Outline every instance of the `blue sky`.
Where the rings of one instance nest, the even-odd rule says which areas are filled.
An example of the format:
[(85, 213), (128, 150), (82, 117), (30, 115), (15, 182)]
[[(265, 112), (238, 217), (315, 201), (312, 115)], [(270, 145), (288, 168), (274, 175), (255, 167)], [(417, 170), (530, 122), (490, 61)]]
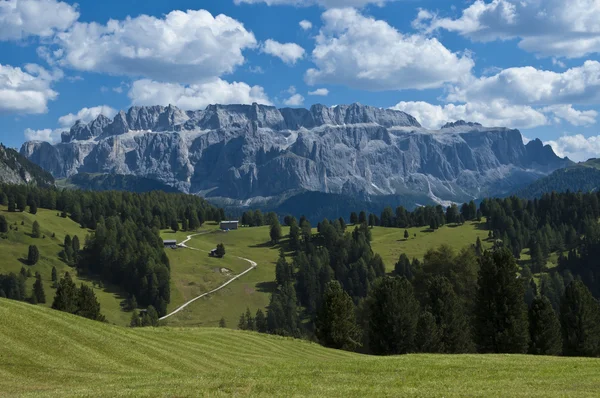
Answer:
[(600, 140), (597, 125), (600, 96), (600, 0), (571, 0), (565, 9), (563, 0), (488, 0), (466, 1), (398, 0), (199, 0), (178, 1), (138, 0), (62, 2), (55, 0), (0, 0), (0, 141), (17, 148), (27, 139), (54, 141), (79, 118), (88, 123), (101, 113), (109, 116), (132, 105), (173, 104), (185, 109), (202, 109), (211, 103), (264, 103), (279, 106), (307, 107), (316, 103), (332, 105), (356, 102), (406, 111), (416, 117), (424, 126), (435, 129), (448, 121), (464, 119), (489, 125), (519, 128), (527, 138), (537, 137), (551, 144), (557, 153), (579, 160), (600, 155)]

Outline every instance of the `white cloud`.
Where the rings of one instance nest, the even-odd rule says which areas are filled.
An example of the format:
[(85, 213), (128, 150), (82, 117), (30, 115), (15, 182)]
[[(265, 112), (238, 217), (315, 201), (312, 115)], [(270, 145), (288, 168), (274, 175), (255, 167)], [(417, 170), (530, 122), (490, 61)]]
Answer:
[(241, 65), (246, 61), (242, 50), (256, 47), (256, 40), (253, 34), (245, 29), (242, 23), (225, 15), (214, 16), (206, 10), (173, 11), (162, 18), (144, 15), (119, 21), (110, 19), (106, 25), (95, 23), (76, 23), (69, 31), (57, 34), (55, 42), (63, 51), (58, 57), (61, 65), (69, 66), (78, 70), (105, 73), (117, 75), (141, 76), (163, 81), (173, 81), (185, 83), (194, 83), (213, 79), (217, 76), (233, 72), (237, 66)]
[(298, 94), (293, 94), (292, 96), (284, 101), (284, 105), (289, 106), (302, 106), (304, 102), (305, 98), (302, 95)]
[(53, 144), (57, 143), (61, 141), (61, 135), (66, 129), (47, 129), (35, 130), (28, 128), (24, 131), (24, 135), (27, 141), (45, 141)]
[(33, 36), (48, 37), (53, 35), (57, 32), (66, 30), (80, 17), (76, 6), (72, 6), (66, 3), (53, 0), (4, 0), (0, 2), (0, 40), (18, 40)]
[(447, 96), (447, 100), (451, 102), (483, 102), (501, 98), (505, 99), (515, 104), (543, 105), (562, 104), (583, 104), (598, 103), (600, 99), (600, 62), (588, 60), (580, 67), (575, 67), (562, 72), (539, 70), (532, 67), (522, 67), (506, 69), (492, 76), (470, 79), (454, 87)]
[(128, 94), (134, 105), (165, 105), (172, 104), (184, 110), (195, 110), (202, 109), (211, 104), (250, 104), (254, 102), (267, 105), (272, 105), (262, 86), (250, 86), (246, 83), (238, 82), (230, 83), (217, 78), (212, 81), (199, 84), (185, 85), (170, 83), (164, 83), (145, 79), (134, 82)]
[(84, 123), (88, 123), (94, 120), (101, 114), (109, 118), (116, 116), (117, 111), (111, 107), (106, 105), (98, 106), (89, 108), (85, 107), (78, 111), (77, 114), (70, 113), (59, 118), (58, 121), (61, 126), (66, 128), (74, 125), (76, 121), (80, 120)]
[(285, 63), (289, 65), (293, 65), (299, 60), (303, 58), (305, 54), (305, 50), (300, 46), (294, 43), (285, 43), (285, 44), (269, 39), (264, 42), (264, 43), (261, 49), (262, 52), (281, 59)]
[(581, 134), (575, 135), (568, 135), (560, 137), (558, 140), (553, 140), (543, 143), (551, 146), (554, 151), (557, 155), (562, 157), (567, 156), (572, 160), (577, 161), (584, 161), (593, 158), (600, 157), (600, 136), (585, 137)]
[(329, 94), (329, 90), (324, 88), (309, 92), (308, 94), (312, 96), (326, 96)]
[(421, 10), (412, 25), (429, 32), (441, 29), (456, 32), (475, 41), (484, 42), (519, 38), (519, 48), (544, 56), (561, 56), (574, 58), (600, 52), (600, 2), (596, 0), (526, 0), (493, 0), (489, 2), (477, 0), (462, 11), (460, 18), (441, 18), (428, 10)]
[(446, 123), (461, 120), (476, 122), (480, 123), (485, 126), (497, 127), (524, 128), (531, 128), (548, 124), (548, 120), (544, 113), (528, 106), (510, 104), (504, 101), (498, 100), (486, 103), (478, 103), (434, 105), (426, 102), (400, 102), (391, 109), (403, 111), (413, 116), (425, 127), (431, 129), (437, 129)]
[(360, 8), (370, 4), (382, 6), (387, 2), (398, 1), (396, 0), (234, 0), (234, 4), (258, 4), (263, 3), (270, 6), (283, 5), (289, 5), (301, 7), (312, 6), (316, 5), (327, 8), (334, 8), (351, 7)]
[(308, 84), (328, 83), (345, 85), (355, 88), (375, 91), (386, 90), (417, 89), (437, 88), (448, 82), (456, 82), (469, 75), (474, 64), (468, 54), (460, 55), (453, 53), (445, 47), (435, 38), (427, 38), (421, 35), (404, 35), (384, 21), (364, 16), (354, 9), (333, 9), (325, 12), (322, 17), (324, 25), (316, 39), (316, 46), (311, 56), (317, 68), (308, 70), (305, 77)]
[(561, 60), (556, 58), (552, 58), (552, 64), (561, 68), (566, 68), (566, 64), (562, 61)]
[(58, 93), (51, 89), (51, 83), (62, 78), (62, 72), (58, 71), (50, 72), (35, 64), (29, 64), (25, 66), (24, 70), (18, 67), (0, 64), (0, 114), (5, 113), (38, 114), (47, 112), (47, 106), (48, 102), (54, 100), (58, 97)]
[(312, 29), (313, 25), (310, 21), (306, 20), (302, 20), (299, 24), (302, 29), (304, 30), (308, 30)]
[(585, 126), (595, 124), (598, 115), (597, 111), (593, 110), (580, 111), (573, 108), (572, 105), (565, 104), (561, 105), (554, 105), (542, 108), (542, 112), (553, 113), (556, 122), (564, 120), (575, 126)]

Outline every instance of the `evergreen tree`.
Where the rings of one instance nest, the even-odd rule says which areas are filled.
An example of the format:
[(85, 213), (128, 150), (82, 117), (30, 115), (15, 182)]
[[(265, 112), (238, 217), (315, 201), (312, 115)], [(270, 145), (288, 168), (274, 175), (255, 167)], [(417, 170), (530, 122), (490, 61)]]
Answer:
[(40, 238), (41, 236), (40, 226), (38, 222), (36, 221), (34, 221), (32, 228), (32, 237), (35, 238)]
[(80, 250), (80, 242), (78, 236), (75, 235), (72, 239), (72, 247), (73, 251), (75, 254), (79, 252)]
[(222, 328), (226, 328), (226, 322), (224, 317), (222, 317), (219, 322), (219, 327)]
[(36, 205), (35, 201), (31, 203), (30, 208), (30, 213), (34, 215), (37, 214), (38, 208), (37, 203)]
[(223, 243), (219, 243), (221, 244), (217, 244), (216, 251), (216, 253), (217, 257), (221, 258), (225, 256), (225, 247)]
[(133, 311), (130, 320), (130, 327), (141, 327), (142, 325), (142, 321), (140, 315), (137, 311)]
[(439, 227), (437, 219), (438, 218), (432, 217), (430, 221), (430, 229), (433, 231), (437, 230)]
[(429, 312), (425, 311), (420, 314), (417, 324), (417, 328), (415, 340), (415, 344), (417, 352), (430, 353), (436, 353), (441, 351), (441, 334), (434, 316)]
[(55, 283), (58, 281), (57, 272), (56, 268), (53, 265), (51, 273), (52, 282)]
[(172, 231), (176, 233), (177, 232), (179, 231), (179, 224), (177, 220), (175, 219), (173, 219), (171, 223), (171, 227)]
[(58, 284), (55, 296), (53, 301), (52, 308), (57, 310), (74, 314), (77, 310), (78, 306), (78, 290), (72, 280), (68, 272), (67, 272)]
[(559, 320), (548, 298), (543, 296), (538, 296), (533, 301), (529, 311), (529, 324), (530, 340), (529, 353), (536, 355), (560, 355), (562, 348), (562, 343), (561, 328)]
[(414, 277), (414, 273), (411, 264), (410, 260), (406, 254), (402, 253), (399, 258), (398, 262), (395, 265), (394, 271), (395, 275), (399, 276), (403, 276), (412, 281)]
[(39, 251), (36, 245), (30, 245), (28, 249), (28, 254), (27, 258), (30, 265), (36, 265), (39, 260)]
[(354, 305), (351, 298), (343, 289), (338, 281), (331, 281), (326, 286), (324, 295), (319, 310), (318, 310), (315, 324), (316, 328), (316, 335), (320, 343), (328, 347), (346, 350), (354, 350), (359, 344), (361, 334), (356, 322), (355, 316)]
[(266, 333), (268, 329), (268, 326), (266, 317), (261, 309), (258, 309), (255, 315), (255, 330), (261, 333)]
[(72, 249), (72, 238), (67, 234), (64, 239), (64, 240), (63, 244), (65, 249), (68, 247), (71, 247)]
[(408, 230), (405, 230), (404, 233), (404, 239), (407, 240), (408, 240), (409, 236), (410, 236)]
[(188, 222), (186, 218), (183, 218), (182, 221), (182, 225), (181, 230), (184, 231), (188, 231)]
[(152, 326), (154, 327), (159, 326), (159, 316), (157, 311), (154, 306), (150, 305), (142, 317), (142, 326)]
[(247, 330), (254, 331), (255, 329), (255, 322), (249, 309), (248, 307), (245, 314), (246, 326)]
[(352, 212), (350, 216), (350, 224), (356, 225), (358, 222), (358, 216), (356, 212)]
[(367, 299), (368, 317), (368, 336), (369, 346), (373, 353), (380, 355), (388, 355), (403, 354), (415, 351), (415, 335), (420, 310), (418, 301), (415, 299), (412, 285), (406, 278), (385, 276), (371, 290)]
[(483, 248), (482, 243), (479, 237), (478, 235), (476, 242), (475, 247), (476, 256), (481, 257), (483, 253)]
[(241, 330), (246, 330), (248, 329), (246, 315), (245, 317), (245, 313), (242, 313), (240, 316), (238, 323), (238, 329)]
[(343, 217), (341, 217), (339, 218), (340, 226), (342, 231), (345, 231), (347, 227), (346, 223)]
[(598, 303), (583, 282), (576, 280), (569, 284), (566, 289), (561, 304), (560, 318), (562, 331), (563, 343), (563, 354), (569, 356), (598, 356), (600, 353), (600, 308)]
[(366, 223), (367, 223), (367, 216), (365, 211), (361, 211), (359, 214), (358, 221), (359, 224)]
[(288, 263), (285, 257), (285, 253), (281, 250), (279, 258), (276, 264), (276, 281), (277, 285), (281, 286), (287, 283), (292, 282), (292, 268)]
[(278, 243), (279, 241), (282, 237), (282, 233), (281, 226), (278, 220), (276, 219), (274, 223), (271, 225), (270, 230), (270, 234), (271, 242), (274, 244)]
[(289, 240), (290, 248), (293, 250), (298, 250), (300, 247), (300, 229), (297, 224), (296, 220), (292, 220), (292, 223), (290, 227)]
[(36, 280), (33, 286), (33, 291), (32, 296), (36, 298), (36, 302), (39, 303), (46, 303), (45, 291), (44, 290), (43, 283), (41, 279), (41, 275), (38, 273), (36, 273)]
[(15, 201), (13, 197), (9, 197), (8, 202), (8, 212), (16, 212), (16, 205)]
[(8, 224), (6, 218), (2, 215), (0, 215), (0, 233), (7, 233), (8, 231)]
[(486, 251), (480, 260), (480, 268), (478, 282), (479, 287), (476, 302), (475, 325), (477, 342), (480, 352), (505, 353), (523, 353), (527, 351), (529, 341), (527, 311), (524, 299), (524, 287), (520, 280), (516, 277), (518, 269), (516, 262), (510, 251), (504, 248), (491, 253)]
[(294, 287), (291, 282), (280, 286), (276, 292), (272, 294), (267, 314), (267, 320), (269, 332), (274, 334), (298, 337), (300, 336), (300, 321), (298, 316), (297, 303), (297, 299)]

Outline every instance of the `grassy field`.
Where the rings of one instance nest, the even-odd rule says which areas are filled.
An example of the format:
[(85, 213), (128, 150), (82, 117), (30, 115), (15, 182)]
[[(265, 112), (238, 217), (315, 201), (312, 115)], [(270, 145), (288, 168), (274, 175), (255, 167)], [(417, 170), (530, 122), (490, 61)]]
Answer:
[[(184, 302), (216, 287), (231, 276), (215, 277), (221, 267), (231, 269), (235, 275), (250, 267), (249, 263), (236, 257), (243, 257), (258, 262), (258, 267), (225, 288), (192, 304), (179, 313), (167, 319), (167, 324), (175, 326), (217, 326), (221, 318), (225, 318), (228, 327), (236, 328), (239, 315), (248, 308), (254, 313), (258, 309), (264, 309), (268, 305), (270, 293), (274, 287), (275, 271), (275, 263), (279, 255), (279, 247), (269, 244), (269, 227), (245, 228), (236, 231), (220, 232), (215, 225), (206, 225), (204, 230), (198, 231), (208, 233), (194, 237), (186, 245), (207, 252), (216, 247), (217, 243), (224, 243), (227, 252), (223, 259), (210, 258), (207, 254), (185, 249), (169, 250), (168, 254), (172, 265), (171, 283), (172, 287), (172, 301), (168, 308), (170, 312)], [(189, 233), (163, 231), (162, 235), (164, 239), (176, 239), (180, 243)], [(283, 233), (288, 234), (285, 227)], [(182, 291), (188, 291), (182, 295)]]
[(482, 396), (560, 397), (567, 396), (597, 396), (600, 386), (600, 359), (538, 357), (517, 355), (409, 355), (397, 357), (372, 357), (331, 350), (308, 342), (246, 332), (212, 328), (154, 328), (132, 329), (99, 323), (41, 307), (0, 298), (0, 339), (3, 343), (0, 353), (0, 390), (2, 396), (136, 396), (327, 396), (352, 397), (375, 396), (426, 396), (443, 397)]
[[(52, 287), (51, 272), (53, 265), (58, 270), (59, 279), (65, 272), (69, 272), (76, 284), (85, 283), (93, 287), (96, 295), (101, 305), (102, 312), (107, 318), (109, 322), (121, 325), (128, 325), (131, 314), (121, 311), (120, 302), (123, 298), (117, 288), (109, 286), (100, 288), (91, 281), (77, 278), (75, 270), (62, 261), (58, 256), (62, 249), (62, 244), (66, 235), (78, 236), (82, 246), (89, 231), (82, 228), (70, 219), (59, 217), (55, 211), (39, 209), (35, 216), (27, 212), (19, 213), (8, 213), (6, 207), (0, 206), (0, 212), (16, 230), (8, 230), (7, 239), (0, 239), (0, 273), (19, 272), (22, 266), (30, 270), (33, 276), (37, 272), (41, 273), (46, 297), (46, 306), (51, 306), (55, 291)], [(30, 266), (24, 262), (27, 256), (29, 245), (36, 245), (40, 252), (40, 260), (36, 265)], [(34, 221), (38, 221), (45, 238), (35, 238), (30, 237)], [(30, 293), (36, 278), (32, 277), (27, 279), (27, 285)], [(52, 234), (56, 235), (52, 239)]]

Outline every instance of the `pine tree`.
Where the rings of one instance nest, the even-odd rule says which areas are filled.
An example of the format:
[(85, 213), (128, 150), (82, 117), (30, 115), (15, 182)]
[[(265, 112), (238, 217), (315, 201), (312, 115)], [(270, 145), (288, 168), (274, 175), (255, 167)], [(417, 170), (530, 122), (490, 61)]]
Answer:
[(245, 314), (246, 326), (247, 330), (254, 331), (255, 329), (255, 321), (248, 307)]
[(404, 239), (407, 240), (408, 240), (409, 236), (410, 236), (408, 230), (405, 230), (404, 233)]
[(441, 351), (441, 334), (434, 316), (429, 312), (425, 311), (420, 314), (417, 324), (417, 328), (415, 340), (415, 347), (418, 352), (429, 353), (436, 353)]
[(30, 245), (28, 249), (28, 254), (27, 258), (30, 265), (36, 265), (39, 260), (39, 251), (36, 245)]
[(72, 239), (72, 248), (74, 253), (76, 254), (79, 252), (80, 248), (80, 242), (78, 236), (75, 235)]
[(179, 225), (178, 221), (174, 219), (171, 223), (171, 228), (173, 231), (174, 232), (178, 232), (179, 230)]
[(130, 327), (141, 327), (142, 325), (140, 315), (137, 311), (133, 311), (130, 320)]
[(282, 237), (282, 233), (281, 226), (278, 220), (274, 220), (276, 221), (271, 225), (270, 230), (270, 234), (271, 242), (274, 244), (278, 243), (279, 241)]
[(358, 328), (355, 317), (354, 305), (351, 298), (343, 289), (338, 281), (332, 281), (327, 284), (321, 305), (317, 313), (315, 324), (317, 338), (322, 345), (333, 348), (347, 350), (354, 350), (359, 344), (361, 337), (360, 329)]
[(58, 284), (55, 296), (53, 301), (52, 308), (57, 310), (74, 314), (77, 310), (78, 306), (78, 290), (72, 280), (68, 272), (67, 272)]
[(255, 330), (261, 333), (266, 333), (268, 329), (268, 326), (266, 317), (261, 309), (258, 309), (255, 316)]
[(476, 241), (475, 248), (476, 255), (479, 257), (481, 257), (483, 253), (483, 248), (482, 243), (479, 236), (478, 236)]
[(414, 277), (414, 275), (411, 264), (410, 260), (406, 254), (402, 253), (400, 256), (398, 261), (395, 265), (394, 274), (398, 276), (403, 276), (412, 281)]
[(154, 306), (150, 305), (147, 309), (145, 314), (147, 319), (145, 323), (143, 322), (143, 326), (155, 326), (153, 327), (159, 326), (159, 316)]
[(350, 224), (356, 225), (358, 222), (358, 216), (356, 212), (352, 212), (350, 216)]
[(530, 340), (529, 353), (536, 355), (560, 355), (562, 348), (562, 343), (561, 328), (559, 320), (548, 298), (543, 296), (538, 296), (533, 301), (529, 313), (529, 324)]
[(58, 281), (57, 272), (56, 268), (53, 265), (51, 273), (52, 282), (55, 283)]
[(188, 231), (188, 222), (186, 218), (183, 218), (182, 221), (182, 225), (181, 230), (184, 231)]
[(523, 353), (527, 351), (529, 341), (527, 311), (524, 299), (524, 287), (520, 280), (516, 277), (518, 269), (514, 258), (508, 249), (504, 248), (493, 252), (485, 252), (480, 259), (480, 268), (478, 280), (479, 287), (476, 302), (475, 325), (477, 342), (480, 352), (505, 353)]
[(276, 283), (280, 286), (292, 281), (292, 269), (285, 257), (285, 253), (281, 250), (279, 258), (276, 264)]
[(31, 203), (30, 208), (30, 213), (34, 215), (37, 214), (38, 208), (37, 203), (36, 205), (35, 201)]
[(8, 202), (8, 212), (16, 212), (16, 205), (15, 201), (13, 197), (9, 197)]
[(221, 244), (217, 244), (216, 251), (216, 253), (217, 257), (221, 258), (225, 256), (225, 248), (224, 244), (220, 243)]
[(563, 354), (569, 356), (598, 356), (600, 353), (600, 306), (584, 283), (579, 280), (575, 280), (568, 285), (563, 296), (561, 303), (560, 319), (563, 339)]
[(414, 295), (412, 284), (406, 278), (385, 276), (371, 290), (367, 299), (367, 305), (369, 316), (367, 329), (369, 346), (373, 353), (380, 355), (388, 355), (403, 354), (415, 351), (415, 340), (416, 328), (420, 311), (419, 304)]
[(36, 280), (33, 286), (33, 291), (32, 295), (36, 298), (37, 303), (46, 303), (45, 291), (44, 290), (43, 283), (41, 279), (41, 275), (38, 273), (36, 273)]
[(238, 323), (238, 329), (241, 330), (246, 330), (248, 329), (246, 315), (245, 317), (245, 313), (242, 313), (240, 316)]
[(32, 237), (35, 238), (40, 238), (41, 234), (40, 227), (39, 223), (36, 221), (34, 221), (32, 228)]
[(2, 215), (0, 215), (0, 233), (7, 233), (8, 231), (8, 224), (6, 218)]
[(226, 321), (224, 317), (222, 317), (219, 322), (219, 327), (222, 328), (226, 328)]

